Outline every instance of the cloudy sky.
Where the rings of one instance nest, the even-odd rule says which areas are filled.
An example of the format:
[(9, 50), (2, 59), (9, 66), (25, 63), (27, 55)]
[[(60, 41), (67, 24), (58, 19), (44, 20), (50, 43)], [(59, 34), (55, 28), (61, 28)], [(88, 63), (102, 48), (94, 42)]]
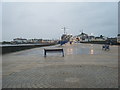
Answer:
[(116, 37), (116, 36), (118, 33), (118, 3), (116, 2), (7, 2), (5, 3), (6, 2), (2, 3), (2, 35), (3, 35), (2, 39), (5, 40), (11, 40), (18, 37), (27, 38), (27, 39), (32, 38), (54, 39), (59, 39), (62, 34), (63, 34), (63, 30), (61, 28), (65, 27), (68, 28), (67, 31), (68, 34), (78, 35), (82, 30), (86, 33), (90, 35), (91, 33), (96, 36), (103, 35), (109, 37)]

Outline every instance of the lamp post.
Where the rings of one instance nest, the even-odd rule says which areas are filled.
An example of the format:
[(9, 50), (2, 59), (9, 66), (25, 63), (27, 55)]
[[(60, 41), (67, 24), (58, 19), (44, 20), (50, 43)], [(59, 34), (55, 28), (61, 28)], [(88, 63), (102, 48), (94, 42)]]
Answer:
[(64, 34), (68, 34), (66, 32), (66, 28), (67, 29), (69, 28), (63, 27), (62, 30), (64, 30)]

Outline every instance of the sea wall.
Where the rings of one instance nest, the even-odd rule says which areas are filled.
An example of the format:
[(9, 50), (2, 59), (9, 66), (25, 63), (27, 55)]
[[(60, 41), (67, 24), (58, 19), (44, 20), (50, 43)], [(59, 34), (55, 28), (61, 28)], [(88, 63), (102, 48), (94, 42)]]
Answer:
[(0, 51), (2, 48), (2, 54), (4, 54), (14, 52), (23, 50), (30, 49), (38, 47), (48, 46), (55, 45), (55, 43), (51, 43), (49, 44), (36, 45), (23, 45), (9, 46), (4, 46), (0, 47)]
[(100, 41), (91, 41), (87, 42), (81, 42), (79, 43), (83, 43), (96, 44), (105, 44), (116, 45), (120, 45), (118, 43), (114, 41), (112, 42)]

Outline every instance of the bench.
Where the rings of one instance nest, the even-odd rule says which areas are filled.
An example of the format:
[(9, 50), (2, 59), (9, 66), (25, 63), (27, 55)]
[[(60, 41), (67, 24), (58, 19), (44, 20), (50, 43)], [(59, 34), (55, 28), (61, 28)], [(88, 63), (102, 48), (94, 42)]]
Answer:
[(58, 49), (53, 48), (51, 49), (44, 49), (44, 55), (46, 58), (46, 53), (49, 52), (62, 52), (62, 56), (64, 57), (64, 50), (62, 48), (58, 48)]

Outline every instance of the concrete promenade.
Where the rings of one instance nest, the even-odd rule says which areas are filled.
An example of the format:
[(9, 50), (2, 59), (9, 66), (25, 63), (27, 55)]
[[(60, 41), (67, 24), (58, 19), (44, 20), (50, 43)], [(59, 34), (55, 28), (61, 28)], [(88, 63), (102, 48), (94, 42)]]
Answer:
[[(110, 46), (110, 51), (105, 51), (101, 49), (102, 45), (94, 44), (73, 44), (71, 45), (67, 44), (63, 46), (61, 46), (55, 45), (57, 46), (42, 47), (26, 50), (12, 53), (3, 55), (2, 58), (3, 79), (2, 83), (3, 88), (117, 88), (118, 86), (118, 46)], [(63, 58), (61, 53), (47, 53), (47, 57), (45, 58), (43, 52), (44, 48), (63, 48), (65, 52), (65, 56)]]

